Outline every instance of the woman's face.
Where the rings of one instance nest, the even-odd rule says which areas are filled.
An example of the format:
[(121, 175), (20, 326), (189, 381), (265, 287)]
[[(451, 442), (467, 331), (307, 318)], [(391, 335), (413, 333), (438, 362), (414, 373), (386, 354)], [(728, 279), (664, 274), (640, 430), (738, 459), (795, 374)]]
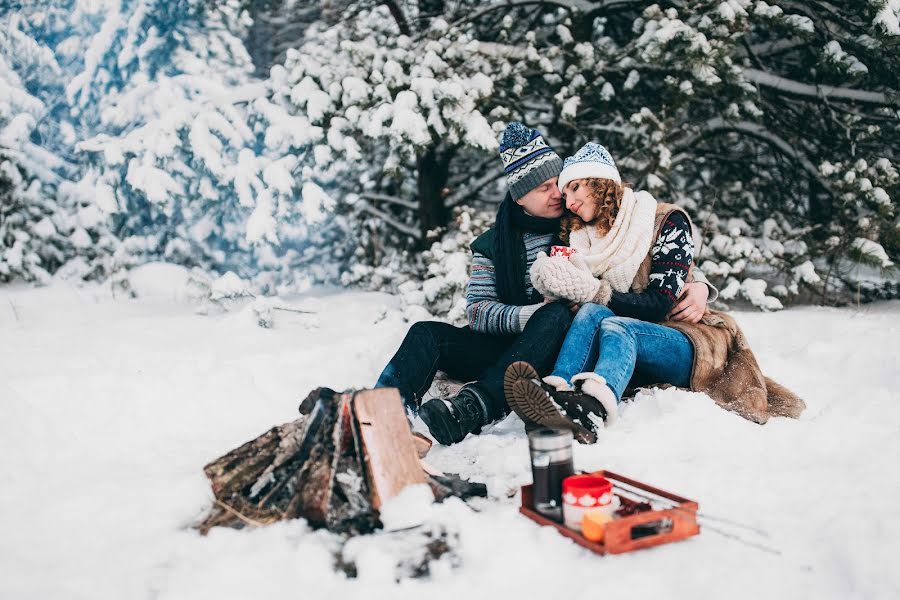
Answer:
[(584, 180), (573, 180), (567, 184), (563, 190), (563, 198), (567, 208), (585, 222), (591, 222), (596, 216), (596, 208), (595, 204), (589, 196), (589, 190), (584, 184)]

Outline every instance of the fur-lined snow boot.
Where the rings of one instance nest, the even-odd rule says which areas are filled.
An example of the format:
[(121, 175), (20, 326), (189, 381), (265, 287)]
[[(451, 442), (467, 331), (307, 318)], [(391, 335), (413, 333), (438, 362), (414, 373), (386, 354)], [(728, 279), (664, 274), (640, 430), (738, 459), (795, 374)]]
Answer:
[(590, 394), (578, 389), (568, 390), (564, 388), (564, 382), (554, 380), (550, 383), (541, 380), (536, 370), (528, 363), (520, 361), (510, 365), (505, 373), (504, 386), (509, 407), (527, 423), (535, 423), (548, 427), (570, 430), (580, 443), (593, 443), (597, 441), (597, 431), (603, 424), (607, 411), (599, 400)]
[[(617, 408), (618, 402), (614, 393), (607, 384), (605, 378), (594, 372), (584, 372), (572, 376), (572, 382), (584, 395), (588, 396), (601, 405), (605, 414), (602, 418), (606, 425), (610, 425), (614, 423), (617, 417)], [(587, 402), (587, 405), (592, 405), (592, 402)]]

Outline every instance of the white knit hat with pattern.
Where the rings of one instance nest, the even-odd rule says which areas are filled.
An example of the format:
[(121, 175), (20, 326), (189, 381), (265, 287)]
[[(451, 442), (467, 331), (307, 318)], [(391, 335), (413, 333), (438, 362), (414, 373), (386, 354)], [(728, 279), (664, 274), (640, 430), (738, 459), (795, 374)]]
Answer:
[(558, 177), (558, 187), (561, 192), (569, 182), (579, 179), (592, 178), (609, 179), (621, 184), (621, 177), (609, 152), (602, 145), (589, 141), (572, 156), (565, 159), (563, 168)]

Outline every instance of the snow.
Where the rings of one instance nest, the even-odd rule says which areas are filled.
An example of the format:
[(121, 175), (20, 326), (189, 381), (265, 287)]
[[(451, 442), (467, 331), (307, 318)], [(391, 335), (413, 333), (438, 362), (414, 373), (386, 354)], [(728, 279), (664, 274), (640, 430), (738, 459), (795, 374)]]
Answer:
[(57, 230), (50, 219), (45, 217), (32, 228), (32, 232), (43, 238), (48, 238), (56, 234)]
[(803, 263), (793, 268), (792, 270), (795, 280), (813, 284), (819, 283), (822, 280), (816, 272), (815, 267), (811, 261), (808, 260)]
[(210, 299), (234, 298), (249, 294), (247, 283), (232, 271), (229, 271), (224, 274), (212, 282), (210, 289)]
[(851, 246), (862, 254), (870, 257), (875, 260), (879, 261), (881, 268), (889, 268), (895, 264), (889, 258), (884, 248), (878, 242), (863, 238), (856, 238)]
[(89, 248), (93, 245), (93, 241), (85, 229), (78, 227), (76, 227), (70, 237), (71, 242), (75, 247), (84, 249)]
[(767, 17), (772, 18), (776, 17), (782, 14), (782, 9), (777, 6), (772, 6), (765, 2), (761, 0), (756, 5), (754, 9), (754, 13), (758, 15)]
[(406, 487), (401, 493), (387, 501), (380, 509), (380, 519), (386, 531), (406, 529), (420, 525), (428, 521), (431, 515), (435, 498), (431, 487), (426, 484), (417, 484)]
[(145, 194), (150, 202), (164, 204), (172, 194), (179, 194), (184, 193), (180, 185), (166, 172), (153, 166), (141, 163), (137, 158), (132, 158), (129, 163), (126, 179), (128, 184)]
[(302, 213), (305, 220), (310, 223), (315, 223), (320, 221), (325, 218), (327, 211), (332, 210), (336, 202), (321, 187), (311, 181), (307, 181), (303, 183), (302, 192), (302, 200), (299, 209)]
[(294, 176), (292, 175), (292, 171), (295, 167), (297, 163), (297, 157), (289, 155), (284, 157), (269, 164), (263, 171), (263, 179), (270, 188), (282, 194), (286, 195), (290, 194), (295, 184)]
[(274, 207), (271, 194), (268, 190), (262, 190), (256, 197), (256, 205), (246, 222), (246, 239), (251, 243), (259, 243), (265, 240), (272, 243), (278, 244), (277, 227), (277, 223), (273, 214)]
[(743, 296), (754, 305), (766, 311), (775, 310), (781, 310), (783, 307), (782, 303), (775, 297), (766, 295), (767, 282), (761, 279), (747, 278), (742, 281), (740, 290)]
[(128, 276), (129, 288), (134, 295), (142, 299), (152, 299), (162, 301), (176, 301), (181, 302), (189, 300), (191, 296), (189, 287), (190, 271), (184, 267), (168, 263), (152, 262), (137, 267), (129, 271)]
[(394, 101), (392, 118), (391, 131), (405, 139), (409, 139), (412, 144), (418, 146), (424, 146), (431, 140), (427, 124), (418, 110), (418, 99), (416, 93), (407, 89), (398, 93)]
[(868, 68), (856, 57), (845, 52), (838, 41), (832, 40), (825, 45), (824, 52), (826, 57), (830, 60), (836, 63), (845, 65), (848, 73), (852, 75), (868, 73)]
[[(290, 299), (296, 306), (316, 312), (318, 327), (309, 327), (307, 316), (281, 312), (275, 328), (246, 327), (231, 314), (199, 315), (183, 296), (187, 274), (161, 265), (133, 270), (160, 292), (133, 299), (95, 287), (0, 287), (0, 393), (5, 411), (0, 430), (0, 515), (3, 598), (222, 598), (273, 597), (410, 598), (583, 597), (587, 594), (635, 598), (897, 598), (900, 582), (894, 558), (900, 550), (900, 521), (896, 517), (900, 447), (900, 410), (894, 388), (900, 363), (895, 353), (900, 302), (876, 303), (857, 309), (803, 308), (771, 313), (736, 313), (765, 372), (806, 398), (808, 409), (800, 420), (775, 419), (761, 427), (718, 408), (703, 394), (658, 389), (622, 406), (618, 424), (602, 432), (596, 446), (575, 446), (575, 463), (582, 469), (608, 468), (697, 500), (706, 520), (701, 535), (688, 541), (626, 555), (598, 557), (518, 514), (516, 489), (530, 480), (527, 445), (521, 422), (514, 415), (453, 447), (434, 447), (427, 460), (437, 468), (487, 483), (490, 498), (466, 504), (455, 499), (431, 507), (413, 492), (398, 503), (425, 520), (423, 527), (356, 538), (348, 542), (294, 520), (251, 531), (214, 530), (204, 538), (189, 528), (209, 504), (211, 493), (201, 470), (205, 463), (275, 425), (295, 418), (298, 401), (314, 386), (359, 387), (371, 385), (410, 325), (401, 321), (398, 299), (386, 294), (316, 290)], [(431, 578), (395, 580), (394, 566), (420, 546), (425, 531), (446, 531), (453, 553), (430, 565)], [(356, 565), (357, 580), (335, 569), (335, 555)], [(726, 531), (756, 545), (745, 545), (722, 534)], [(767, 535), (713, 519), (736, 521)]]
[(624, 84), (623, 85), (623, 89), (630, 90), (636, 86), (640, 79), (639, 73), (635, 70), (631, 70), (628, 75)]
[(815, 29), (813, 21), (808, 17), (801, 15), (792, 14), (785, 17), (785, 21), (799, 30), (809, 33), (813, 33)]
[(577, 114), (578, 110), (581, 100), (579, 96), (573, 96), (566, 100), (563, 104), (561, 111), (561, 115), (565, 118), (574, 119)]
[(900, 0), (887, 0), (877, 14), (873, 23), (883, 29), (883, 31), (889, 35), (900, 35)]

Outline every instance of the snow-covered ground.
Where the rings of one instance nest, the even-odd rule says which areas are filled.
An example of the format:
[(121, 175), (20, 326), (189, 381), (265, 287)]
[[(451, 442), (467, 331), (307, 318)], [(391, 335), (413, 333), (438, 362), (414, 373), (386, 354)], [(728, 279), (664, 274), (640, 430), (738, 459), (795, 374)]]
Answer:
[(575, 448), (577, 468), (608, 468), (697, 500), (707, 519), (700, 537), (627, 555), (599, 557), (517, 514), (516, 489), (530, 480), (526, 438), (515, 416), (456, 446), (432, 449), (428, 460), (439, 468), (487, 483), (491, 498), (467, 504), (454, 500), (430, 508), (429, 523), (450, 532), (454, 552), (431, 567), (431, 578), (395, 580), (394, 563), (411, 531), (357, 538), (344, 548), (344, 559), (355, 562), (360, 576), (352, 580), (334, 567), (340, 539), (294, 520), (255, 530), (215, 530), (203, 538), (190, 528), (212, 498), (201, 468), (206, 462), (272, 426), (296, 417), (296, 403), (314, 386), (361, 387), (371, 385), (407, 330), (394, 297), (371, 293), (319, 292), (291, 300), (316, 314), (277, 312), (274, 329), (260, 329), (246, 313), (199, 315), (192, 304), (163, 295), (136, 300), (112, 296), (101, 288), (42, 288), (0, 287), (0, 599), (332, 598), (752, 598), (900, 598), (900, 393), (900, 360), (896, 355), (900, 301), (847, 309), (799, 308), (772, 314), (738, 313), (766, 373), (803, 395), (810, 407), (799, 421), (776, 419), (761, 427), (715, 407), (704, 395), (668, 390), (640, 396), (595, 446)]

